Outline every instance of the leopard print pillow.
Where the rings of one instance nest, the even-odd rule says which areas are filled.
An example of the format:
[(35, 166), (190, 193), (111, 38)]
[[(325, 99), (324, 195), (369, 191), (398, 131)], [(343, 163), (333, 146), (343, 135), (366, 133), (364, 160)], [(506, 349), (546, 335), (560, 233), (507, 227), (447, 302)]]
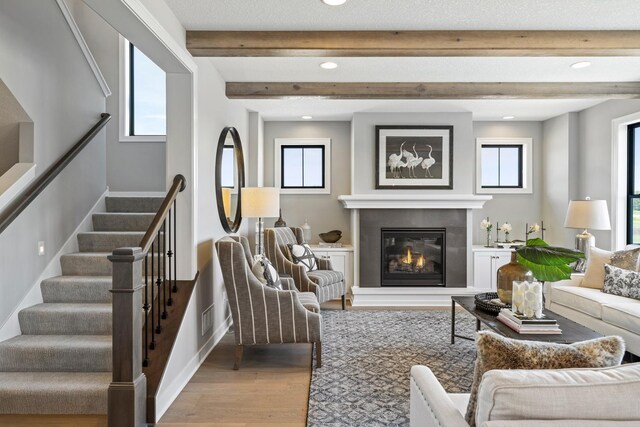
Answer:
[(499, 369), (551, 369), (574, 368), (591, 368), (615, 366), (619, 365), (625, 352), (625, 346), (622, 338), (615, 336), (606, 337), (572, 344), (561, 344), (510, 339), (489, 331), (479, 331), (476, 338), (477, 356), (470, 398), (465, 418), (471, 427), (475, 427), (475, 419), (478, 389), (484, 373), (490, 370)]

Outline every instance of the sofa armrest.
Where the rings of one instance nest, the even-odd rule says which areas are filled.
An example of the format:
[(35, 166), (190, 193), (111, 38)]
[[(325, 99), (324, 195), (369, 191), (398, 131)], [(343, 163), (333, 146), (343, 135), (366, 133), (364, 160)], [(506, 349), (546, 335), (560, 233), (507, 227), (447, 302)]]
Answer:
[(453, 427), (469, 427), (463, 416), (456, 407), (431, 370), (424, 366), (416, 365), (411, 368), (410, 385), (410, 427), (438, 427), (442, 426)]
[(330, 258), (328, 257), (316, 257), (316, 260), (318, 267), (319, 270), (333, 270), (332, 264)]

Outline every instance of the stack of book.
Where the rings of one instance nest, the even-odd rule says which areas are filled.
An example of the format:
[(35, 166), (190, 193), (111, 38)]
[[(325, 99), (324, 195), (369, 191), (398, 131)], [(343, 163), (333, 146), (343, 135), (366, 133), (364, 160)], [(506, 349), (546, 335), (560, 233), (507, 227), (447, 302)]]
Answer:
[(561, 334), (562, 332), (556, 320), (548, 318), (537, 319), (535, 318), (529, 318), (515, 313), (508, 309), (502, 309), (496, 319), (520, 334)]

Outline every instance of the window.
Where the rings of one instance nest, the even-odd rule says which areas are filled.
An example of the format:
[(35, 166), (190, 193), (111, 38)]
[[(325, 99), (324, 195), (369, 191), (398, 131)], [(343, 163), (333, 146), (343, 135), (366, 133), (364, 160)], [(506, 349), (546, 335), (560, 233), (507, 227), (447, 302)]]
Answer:
[(275, 173), (276, 182), (282, 193), (330, 193), (330, 175), (329, 171), (330, 153), (330, 140), (322, 138), (314, 139), (284, 138), (277, 138), (276, 143), (276, 162)]
[(166, 73), (132, 44), (122, 38), (121, 56), (120, 125), (120, 140), (141, 142), (166, 141)]
[(476, 145), (476, 192), (488, 194), (497, 193), (532, 193), (532, 138), (478, 138)]
[(630, 244), (640, 244), (640, 122), (628, 126), (628, 153), (627, 157), (628, 161), (627, 180), (628, 189), (627, 194), (627, 242)]
[(235, 188), (235, 155), (234, 146), (225, 144), (223, 148), (222, 156), (221, 175), (221, 186), (228, 188)]

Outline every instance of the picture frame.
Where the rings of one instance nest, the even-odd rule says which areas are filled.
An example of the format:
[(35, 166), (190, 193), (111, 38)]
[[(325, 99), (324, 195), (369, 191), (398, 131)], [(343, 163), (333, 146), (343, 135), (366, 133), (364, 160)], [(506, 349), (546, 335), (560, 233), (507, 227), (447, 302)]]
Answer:
[(376, 139), (376, 189), (453, 189), (453, 126), (403, 125), (379, 125), (375, 127)]

